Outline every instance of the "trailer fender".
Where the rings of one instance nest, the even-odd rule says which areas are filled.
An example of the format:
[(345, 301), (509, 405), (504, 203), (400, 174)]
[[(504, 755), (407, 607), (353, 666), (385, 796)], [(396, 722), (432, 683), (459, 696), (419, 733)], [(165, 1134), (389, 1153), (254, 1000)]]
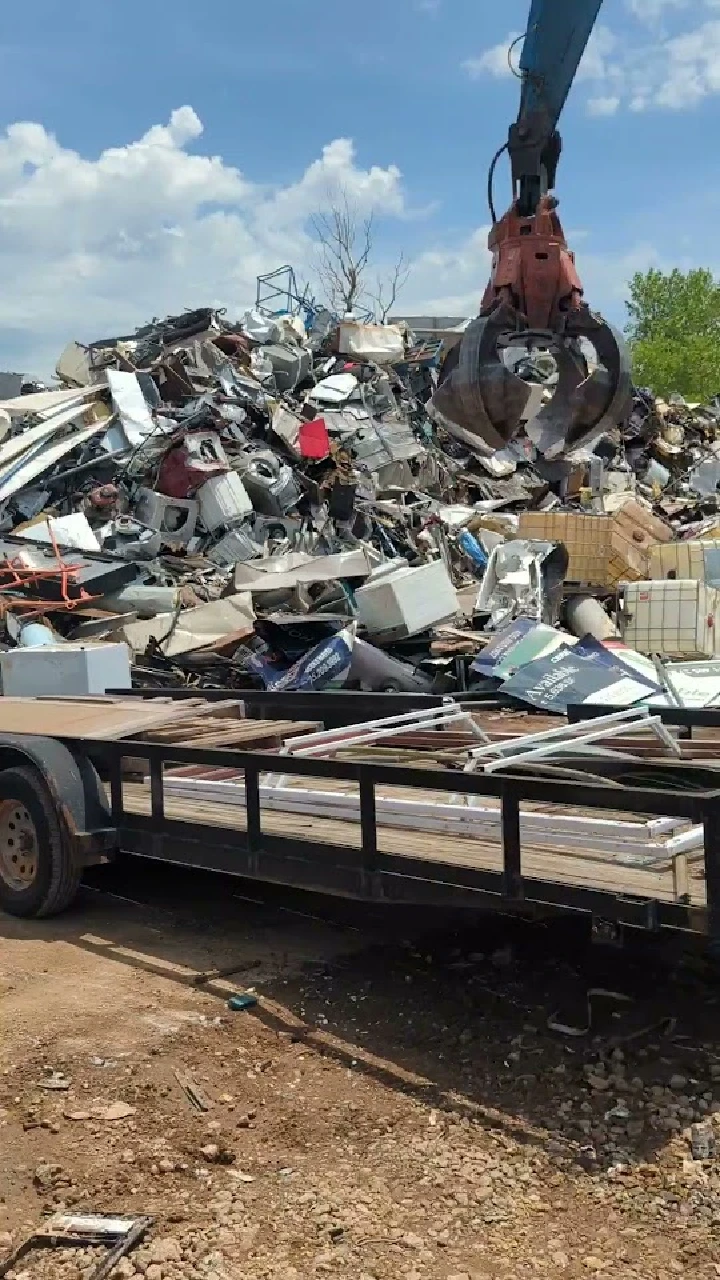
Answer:
[(116, 849), (118, 840), (117, 831), (113, 824), (108, 800), (94, 765), (84, 753), (73, 749), (57, 739), (38, 735), (19, 735), (1, 734), (0, 739), (0, 771), (18, 766), (33, 767), (41, 776), (48, 790), (70, 848), (75, 866), (84, 867), (103, 861), (108, 853)]

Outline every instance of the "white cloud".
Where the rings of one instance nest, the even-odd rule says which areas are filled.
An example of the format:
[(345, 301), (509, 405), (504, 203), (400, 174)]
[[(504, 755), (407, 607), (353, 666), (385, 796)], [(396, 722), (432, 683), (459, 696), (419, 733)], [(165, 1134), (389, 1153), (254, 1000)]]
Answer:
[(272, 225), (296, 225), (328, 202), (328, 193), (340, 189), (347, 190), (353, 204), (362, 213), (378, 210), (399, 216), (405, 211), (400, 171), (394, 164), (385, 169), (375, 166), (364, 172), (356, 168), (353, 143), (345, 138), (334, 141), (324, 147), (321, 157), (310, 165), (298, 182), (277, 192), (264, 203), (264, 215)]
[(681, 110), (692, 108), (703, 100), (720, 92), (720, 19), (707, 19), (694, 29), (670, 36), (663, 34), (640, 45), (626, 45), (617, 58), (606, 67), (604, 75), (595, 81), (597, 96), (618, 96), (623, 104), (636, 113), (652, 109)]
[(509, 54), (512, 45), (521, 37), (522, 33), (510, 32), (504, 40), (482, 52), (480, 55), (466, 59), (462, 64), (463, 68), (471, 78), (476, 79), (488, 75), (498, 78), (507, 76), (512, 74), (512, 68), (510, 63)]
[(656, 101), (662, 106), (677, 108), (693, 105), (705, 97), (717, 93), (720, 88), (720, 20), (709, 20), (695, 30), (666, 41), (665, 52), (667, 58), (665, 72), (657, 86)]
[(598, 117), (615, 115), (620, 105), (621, 100), (619, 95), (610, 95), (601, 95), (588, 99), (587, 108), (589, 114)]
[[(522, 46), (523, 33), (511, 32), (500, 42), (463, 62), (462, 67), (474, 80), (487, 75), (498, 78), (517, 73)], [(605, 76), (608, 71), (608, 59), (618, 46), (617, 38), (609, 28), (600, 24), (592, 32), (577, 74), (578, 79), (592, 80)]]
[[(358, 208), (403, 221), (408, 217), (400, 172), (395, 166), (362, 168), (348, 139), (335, 139), (293, 182), (278, 190), (261, 186), (218, 156), (195, 155), (189, 147), (201, 136), (202, 124), (191, 107), (184, 107), (135, 142), (88, 159), (65, 147), (37, 123), (13, 124), (0, 139), (0, 367), (48, 376), (64, 344), (73, 337), (85, 341), (129, 331), (152, 317), (199, 305), (225, 306), (233, 317), (254, 300), (256, 274), (291, 261), (300, 279), (312, 273), (312, 244), (307, 232), (307, 217), (327, 203), (328, 191), (341, 185)], [(417, 255), (399, 305), (407, 314), (475, 314), (491, 271), (486, 226), (481, 226), (458, 242), (433, 245)], [(592, 236), (585, 236), (578, 264), (590, 304), (620, 317), (626, 281), (635, 269), (660, 262), (652, 246), (641, 245), (621, 254), (594, 253)]]
[(656, 23), (667, 14), (688, 8), (695, 3), (695, 0), (626, 0), (626, 6), (632, 15), (640, 20), (649, 24)]
[(624, 321), (624, 302), (627, 296), (627, 284), (635, 272), (644, 272), (652, 267), (662, 270), (669, 270), (679, 263), (666, 260), (655, 245), (647, 241), (641, 241), (627, 248), (613, 252), (593, 249), (592, 242), (577, 257), (577, 265), (584, 290), (584, 295), (592, 309), (597, 310), (620, 323)]
[(84, 341), (131, 329), (153, 316), (198, 305), (226, 306), (233, 314), (254, 300), (256, 275), (288, 261), (306, 273), (312, 257), (306, 219), (328, 202), (328, 193), (342, 186), (358, 209), (399, 217), (406, 215), (400, 170), (396, 166), (360, 168), (351, 141), (340, 138), (328, 144), (296, 181), (281, 189), (262, 188), (220, 157), (197, 154), (188, 149), (202, 134), (202, 123), (190, 106), (175, 110), (167, 124), (153, 126), (138, 141), (105, 150), (93, 160), (66, 148), (39, 124), (25, 122), (11, 125), (0, 139), (0, 366), (48, 374), (65, 342), (74, 337)]
[(607, 76), (610, 68), (610, 60), (618, 47), (618, 37), (607, 27), (601, 24), (595, 27), (591, 33), (582, 59), (578, 68), (576, 79), (581, 82), (602, 79)]
[(464, 315), (476, 314), (489, 277), (491, 258), (487, 245), (489, 225), (476, 229), (456, 247), (441, 246), (428, 249), (413, 260), (411, 276), (401, 298), (398, 310), (407, 314)]
[[(611, 115), (623, 107), (638, 113), (652, 109), (679, 110), (691, 108), (706, 98), (720, 93), (720, 19), (711, 15), (720, 9), (720, 0), (626, 0), (627, 8), (644, 25), (627, 28), (620, 34), (601, 24), (594, 29), (577, 73), (577, 83), (587, 87), (586, 109), (593, 116)], [(510, 34), (506, 40), (464, 61), (463, 68), (473, 78), (508, 75), (508, 48), (514, 37)], [(692, 17), (696, 25), (683, 29)], [(673, 22), (668, 25), (665, 20), (673, 16)]]
[[(706, 12), (703, 21), (688, 30), (676, 30), (671, 34), (659, 27), (650, 36), (638, 41), (624, 41), (594, 80), (595, 97), (618, 97), (621, 105), (635, 112), (642, 112), (657, 108), (668, 110), (685, 110), (720, 92), (720, 19), (711, 17)], [(685, 9), (696, 16), (700, 7), (707, 11), (720, 9), (720, 0), (706, 0), (700, 5), (681, 5), (679, 1), (672, 7)], [(662, 17), (661, 8), (649, 6), (653, 13)]]

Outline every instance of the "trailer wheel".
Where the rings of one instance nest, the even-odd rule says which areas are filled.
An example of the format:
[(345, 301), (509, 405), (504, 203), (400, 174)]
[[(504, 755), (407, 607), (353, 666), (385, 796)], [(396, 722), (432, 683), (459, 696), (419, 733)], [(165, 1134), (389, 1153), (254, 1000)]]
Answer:
[(65, 837), (51, 796), (40, 773), (31, 767), (18, 766), (0, 770), (0, 908), (13, 915), (24, 917), (45, 917), (62, 911), (73, 899), (78, 889), (82, 872), (75, 864), (69, 842)]

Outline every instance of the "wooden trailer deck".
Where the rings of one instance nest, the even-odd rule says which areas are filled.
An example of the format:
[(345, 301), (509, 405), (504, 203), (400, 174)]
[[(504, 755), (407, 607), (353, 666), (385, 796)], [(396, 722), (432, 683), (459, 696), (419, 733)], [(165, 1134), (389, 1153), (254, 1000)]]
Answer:
[[(628, 866), (606, 857), (593, 857), (576, 850), (571, 852), (522, 838), (522, 869), (524, 878), (671, 903), (683, 900), (697, 907), (705, 907), (706, 895), (702, 857), (692, 862), (682, 853), (663, 866), (651, 869)], [(404, 859), (408, 865), (408, 874), (412, 874), (412, 860), (437, 864), (439, 881), (443, 878), (443, 869), (467, 868), (501, 873), (504, 865), (501, 841), (422, 831), (411, 832), (383, 825), (379, 817), (376, 825), (378, 853)], [(361, 828), (357, 822), (297, 813), (272, 812), (262, 808), (262, 833), (356, 851), (361, 850)], [(164, 794), (164, 816), (167, 821), (247, 833), (246, 806), (212, 799), (205, 800)], [(151, 818), (151, 795), (148, 787), (140, 783), (124, 782), (123, 791), (125, 814)]]

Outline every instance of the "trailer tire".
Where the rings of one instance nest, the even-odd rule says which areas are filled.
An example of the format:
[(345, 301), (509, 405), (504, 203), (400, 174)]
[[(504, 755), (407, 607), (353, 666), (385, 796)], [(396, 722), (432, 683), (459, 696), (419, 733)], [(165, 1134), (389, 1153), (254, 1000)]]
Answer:
[(76, 896), (83, 870), (76, 865), (69, 840), (61, 825), (54, 802), (40, 772), (33, 768), (20, 765), (0, 770), (0, 908), (9, 914), (27, 918), (47, 917), (61, 912)]

